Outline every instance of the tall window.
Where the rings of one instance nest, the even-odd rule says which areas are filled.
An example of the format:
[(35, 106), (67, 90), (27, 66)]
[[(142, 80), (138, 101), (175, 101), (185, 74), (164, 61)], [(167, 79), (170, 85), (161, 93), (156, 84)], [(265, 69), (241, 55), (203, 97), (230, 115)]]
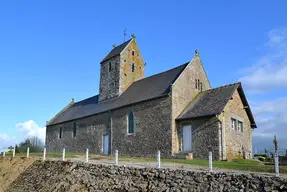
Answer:
[(132, 63), (132, 72), (134, 72), (135, 68), (134, 63)]
[(109, 64), (109, 68), (108, 66), (109, 73), (112, 69), (112, 66), (110, 61)]
[(134, 56), (134, 51), (132, 51), (132, 56)]
[(62, 127), (60, 127), (59, 132), (59, 139), (63, 138), (62, 137)]
[(197, 85), (198, 87), (197, 79), (195, 79), (195, 88), (198, 89), (198, 88)]
[(130, 112), (128, 116), (128, 134), (134, 134), (134, 117), (133, 112)]
[(236, 127), (236, 120), (232, 118), (231, 119), (231, 128), (234, 130)]
[(73, 129), (73, 137), (75, 138), (77, 134), (77, 126), (78, 126), (76, 122), (74, 122)]
[(243, 123), (240, 121), (238, 121), (237, 124), (238, 129), (236, 130), (243, 132)]
[(202, 82), (200, 82), (200, 91), (202, 91)]

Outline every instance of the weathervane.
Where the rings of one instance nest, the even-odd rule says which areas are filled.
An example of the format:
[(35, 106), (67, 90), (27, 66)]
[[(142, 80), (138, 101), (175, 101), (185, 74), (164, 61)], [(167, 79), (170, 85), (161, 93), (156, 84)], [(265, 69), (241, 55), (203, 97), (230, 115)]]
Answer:
[(126, 33), (126, 29), (124, 29), (124, 41), (122, 42), (125, 42)]
[(134, 40), (136, 38), (135, 34), (133, 34), (135, 33), (131, 34), (131, 36)]

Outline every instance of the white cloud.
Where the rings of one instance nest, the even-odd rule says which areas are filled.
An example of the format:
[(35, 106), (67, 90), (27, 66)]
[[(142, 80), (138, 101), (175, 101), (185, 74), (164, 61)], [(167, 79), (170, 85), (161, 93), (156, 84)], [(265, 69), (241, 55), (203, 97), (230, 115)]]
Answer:
[(16, 124), (16, 128), (18, 128), (23, 134), (25, 140), (25, 138), (38, 137), (44, 144), (45, 138), (46, 128), (42, 128), (37, 125), (33, 120), (29, 120), (29, 121), (22, 123), (18, 123)]
[(268, 39), (265, 44), (266, 53), (264, 55), (257, 59), (257, 61), (248, 68), (244, 70), (245, 73), (239, 79), (246, 87), (249, 92), (264, 92), (272, 90), (276, 90), (280, 89), (287, 88), (287, 31), (287, 27), (282, 29), (277, 29), (271, 30), (268, 34)]
[(262, 149), (266, 148), (271, 150), (273, 147), (273, 139), (274, 135), (276, 135), (278, 142), (279, 149), (287, 149), (287, 98), (281, 98), (270, 101), (266, 101), (254, 104), (253, 108), (253, 112), (255, 116), (258, 128), (254, 130), (253, 135), (253, 144), (254, 148)]
[(14, 137), (12, 137), (5, 133), (0, 133), (0, 151), (2, 151), (4, 149), (8, 148), (10, 146), (14, 146), (16, 143), (16, 138)]

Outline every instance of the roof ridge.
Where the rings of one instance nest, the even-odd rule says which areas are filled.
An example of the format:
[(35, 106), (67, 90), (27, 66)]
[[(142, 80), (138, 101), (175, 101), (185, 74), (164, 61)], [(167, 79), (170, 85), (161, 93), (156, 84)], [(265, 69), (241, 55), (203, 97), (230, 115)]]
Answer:
[(164, 73), (171, 71), (175, 69), (183, 66), (188, 64), (190, 62), (186, 62), (188, 63), (185, 63), (171, 69), (157, 73), (144, 78), (136, 81), (134, 83), (147, 79), (161, 74)]
[(205, 90), (205, 91), (216, 90), (217, 89), (224, 88), (238, 84), (239, 84), (240, 86), (241, 82), (236, 82), (234, 83), (228, 84), (217, 87), (210, 89)]

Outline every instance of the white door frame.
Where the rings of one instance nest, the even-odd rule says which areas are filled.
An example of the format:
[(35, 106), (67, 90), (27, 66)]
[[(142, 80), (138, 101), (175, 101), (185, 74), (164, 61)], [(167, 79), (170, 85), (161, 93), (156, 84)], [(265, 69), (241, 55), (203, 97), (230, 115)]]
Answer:
[(183, 138), (182, 136), (183, 140), (182, 144), (183, 146), (183, 152), (191, 152), (192, 150), (192, 126), (190, 125), (185, 125), (185, 127), (184, 125), (182, 129)]

